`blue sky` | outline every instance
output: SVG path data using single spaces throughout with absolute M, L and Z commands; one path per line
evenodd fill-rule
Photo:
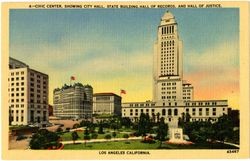
M 69 77 L 72 75 L 76 76 L 76 80 L 85 84 L 91 84 L 94 88 L 94 92 L 113 92 L 118 93 L 121 88 L 127 90 L 127 95 L 122 99 L 125 101 L 144 101 L 152 98 L 152 67 L 153 45 L 156 39 L 157 27 L 166 9 L 98 9 L 56 10 L 33 10 L 19 9 L 10 11 L 10 56 L 25 62 L 30 65 L 30 67 L 50 75 L 50 98 L 54 88 L 59 87 L 65 83 L 69 83 Z M 213 88 L 221 84 L 225 84 L 225 79 L 228 73 L 228 78 L 226 83 L 231 82 L 232 89 L 229 89 L 228 93 L 224 95 L 208 94 L 211 98 L 224 97 L 226 98 L 231 97 L 230 92 L 234 91 L 234 95 L 238 92 L 239 76 L 238 78 L 239 64 L 239 10 L 231 8 L 223 9 L 169 9 L 175 16 L 178 23 L 178 28 L 184 47 L 183 53 L 184 57 L 184 77 L 193 82 L 195 86 L 196 98 L 203 99 L 203 94 L 199 94 L 199 89 Z M 194 79 L 197 73 L 202 73 L 207 76 L 199 82 Z M 224 79 L 218 79 L 219 73 L 224 73 Z M 231 76 L 234 71 L 234 78 Z M 209 81 L 209 85 L 205 83 Z

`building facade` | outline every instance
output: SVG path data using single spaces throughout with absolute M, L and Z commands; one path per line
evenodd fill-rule
M 95 93 L 93 96 L 93 114 L 112 114 L 121 115 L 121 97 L 113 93 Z
M 22 62 L 17 60 L 10 57 L 9 62 L 9 70 L 8 85 L 9 101 L 9 105 L 10 125 L 30 125 L 45 126 L 48 122 L 48 89 L 49 79 L 48 75 L 32 69 L 29 66 Z
M 53 95 L 54 111 L 54 116 L 64 119 L 73 119 L 88 118 L 92 117 L 92 110 L 93 88 L 89 85 L 83 85 L 80 83 L 76 83 L 73 85 L 67 85 L 65 84 L 62 88 L 58 88 L 54 89 Z
M 191 117 L 191 121 L 207 121 L 205 120 L 217 121 L 218 117 L 222 116 L 223 114 L 227 114 L 228 105 L 227 100 L 194 100 L 194 88 L 191 83 L 187 83 L 187 81 L 183 79 L 183 57 L 182 48 L 183 44 L 178 32 L 178 25 L 173 14 L 167 11 L 163 16 L 158 27 L 157 34 L 157 39 L 154 45 L 153 66 L 153 100 L 145 102 L 130 102 L 122 104 L 122 117 L 128 117 L 135 121 L 139 118 L 141 113 L 149 114 L 150 117 L 153 117 L 157 114 L 164 118 L 166 123 L 167 121 L 170 127 L 176 127 L 178 122 L 179 117 L 183 114 L 189 113 Z

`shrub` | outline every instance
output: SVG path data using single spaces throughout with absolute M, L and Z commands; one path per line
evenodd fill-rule
M 112 132 L 112 136 L 115 138 L 117 136 L 116 132 Z
M 92 133 L 91 136 L 92 139 L 97 139 L 98 135 L 97 133 Z
M 111 135 L 110 134 L 106 134 L 108 135 L 104 135 L 106 136 L 104 137 L 106 140 L 110 140 L 111 139 Z
M 77 123 L 73 125 L 73 129 L 79 128 L 80 126 L 81 125 Z
M 124 134 L 123 137 L 124 138 L 128 139 L 129 137 L 129 135 L 128 134 Z
M 27 137 L 23 135 L 18 135 L 16 139 L 16 141 L 27 139 Z
M 64 131 L 63 130 L 61 127 L 58 127 L 56 131 L 57 132 L 59 133 Z
M 56 146 L 58 143 L 59 145 L 58 141 L 60 137 L 59 137 L 57 133 L 51 132 L 49 132 L 49 131 L 45 129 L 42 129 L 40 130 L 32 136 L 32 138 L 29 144 L 30 148 L 33 149 L 46 149 L 50 147 L 51 146 Z

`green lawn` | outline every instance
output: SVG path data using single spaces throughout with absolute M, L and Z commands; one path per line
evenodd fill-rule
M 66 133 L 62 133 L 64 134 L 60 135 L 63 141 L 68 141 L 72 140 L 72 135 L 71 137 L 72 132 L 68 132 Z M 104 139 L 105 135 L 110 134 L 112 137 L 112 132 L 108 132 L 110 133 L 100 134 L 99 133 L 97 139 Z M 122 133 L 120 133 L 116 132 L 116 138 L 122 138 L 124 134 Z M 79 137 L 80 137 L 79 140 L 82 139 L 83 139 L 84 134 L 82 133 L 84 132 L 77 132 Z M 90 135 L 91 137 L 91 134 Z
M 151 144 L 146 143 L 142 143 L 139 141 L 129 141 L 129 144 L 124 141 L 121 141 L 117 142 L 112 142 L 92 143 L 87 143 L 85 147 L 85 144 L 66 144 L 64 147 L 64 149 L 81 150 L 117 150 L 124 149 L 122 150 L 131 149 L 152 149 L 150 150 L 159 149 L 237 149 L 237 148 L 232 146 L 219 143 L 205 143 L 201 144 L 185 145 L 180 145 L 166 144 L 162 144 L 162 148 L 159 148 L 159 142 L 158 142 Z
M 139 141 L 129 141 L 128 143 L 125 141 L 121 141 L 117 142 L 111 142 L 93 143 L 87 143 L 85 147 L 85 144 L 68 144 L 64 145 L 64 149 L 70 149 L 75 150 L 79 149 L 84 150 L 100 150 L 104 149 L 109 150 L 129 149 L 156 149 L 159 145 L 158 143 L 152 144 L 144 144 Z

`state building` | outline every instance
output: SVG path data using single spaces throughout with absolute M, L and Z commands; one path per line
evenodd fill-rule
M 32 69 L 26 64 L 16 59 L 9 57 L 9 66 L 8 85 L 8 89 L 9 101 L 8 99 L 9 107 L 9 125 L 25 125 L 46 126 L 48 123 L 48 99 L 49 93 L 48 95 L 49 83 L 49 76 L 46 74 L 36 70 Z
M 141 113 L 145 113 L 152 117 L 158 113 L 160 114 L 160 117 L 164 117 L 165 121 L 169 123 L 170 127 L 172 126 L 176 126 L 178 122 L 178 118 L 181 117 L 182 113 L 189 113 L 191 117 L 191 121 L 206 121 L 209 119 L 213 121 L 217 121 L 218 117 L 222 116 L 223 114 L 227 114 L 228 104 L 227 100 L 194 100 L 194 88 L 191 83 L 183 79 L 183 54 L 182 50 L 183 46 L 183 43 L 180 37 L 178 29 L 178 24 L 174 16 L 171 12 L 167 11 L 162 17 L 159 25 L 157 31 L 157 39 L 154 45 L 153 66 L 153 97 L 152 101 L 142 102 L 128 102 L 122 104 L 122 116 L 131 118 L 132 121 L 137 121 Z

